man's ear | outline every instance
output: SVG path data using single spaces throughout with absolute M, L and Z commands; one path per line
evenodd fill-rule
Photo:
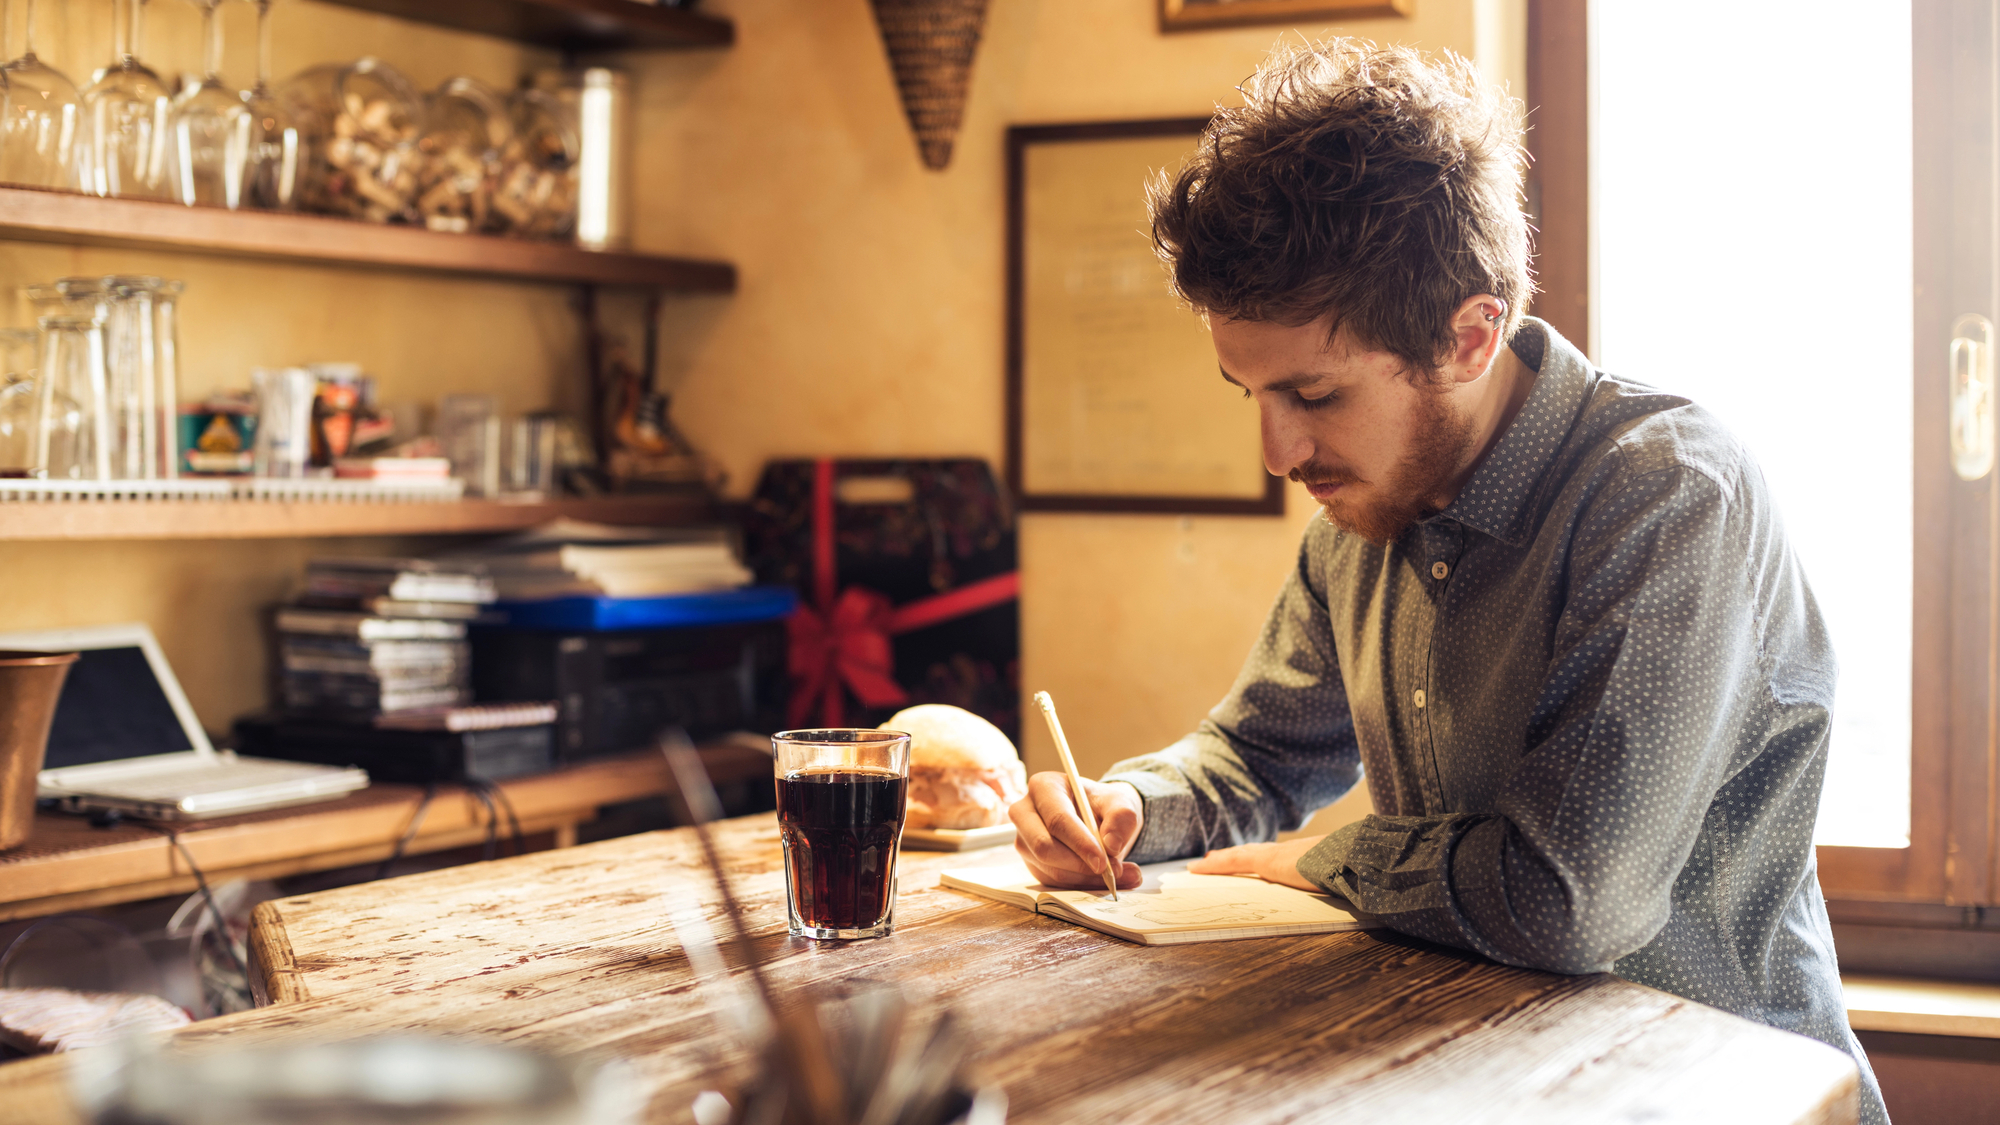
M 1456 351 L 1445 365 L 1445 372 L 1457 383 L 1469 383 L 1485 375 L 1502 346 L 1501 331 L 1505 321 L 1506 306 L 1504 301 L 1490 294 L 1481 293 L 1466 299 L 1453 314 L 1452 326 L 1457 342 Z

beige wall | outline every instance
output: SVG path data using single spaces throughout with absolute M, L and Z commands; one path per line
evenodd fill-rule
M 730 258 L 742 272 L 739 294 L 669 301 L 661 375 L 682 426 L 724 462 L 740 495 L 767 458 L 804 455 L 973 454 L 999 461 L 1002 439 L 1002 136 L 1007 125 L 1200 114 L 1224 98 L 1281 36 L 1350 33 L 1472 54 L 1491 77 L 1520 85 L 1523 0 L 1417 0 L 1418 16 L 1299 28 L 1269 27 L 1161 36 L 1152 0 L 993 0 L 955 159 L 943 173 L 921 168 L 865 0 L 710 0 L 708 8 L 738 22 L 738 44 L 727 51 L 632 55 L 644 131 L 636 168 L 637 238 L 642 247 Z M 1311 502 L 1295 493 L 1284 518 L 1033 515 L 1022 520 L 1024 690 L 1051 690 L 1087 771 L 1177 738 L 1226 690 L 1291 560 Z M 146 267 L 190 278 L 187 350 L 203 352 L 193 387 L 236 383 L 250 364 L 355 357 L 379 372 L 391 397 L 425 397 L 464 386 L 492 386 L 514 407 L 537 405 L 573 377 L 572 334 L 558 290 L 438 281 L 0 244 L 0 285 L 63 272 Z M 0 546 L 0 565 L 14 582 L 0 625 L 140 617 L 155 621 L 210 726 L 255 703 L 262 673 L 246 611 L 273 598 L 316 544 L 102 546 Z M 282 69 L 377 50 L 428 82 L 463 67 L 500 82 L 525 58 L 491 42 L 289 1 L 279 6 Z M 1031 726 L 1025 750 L 1034 769 L 1052 761 L 1045 733 Z

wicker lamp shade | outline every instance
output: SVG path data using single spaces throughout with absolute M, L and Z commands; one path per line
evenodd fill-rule
M 948 165 L 968 92 L 972 63 L 982 32 L 987 0 L 870 0 L 894 72 L 898 89 L 926 167 L 940 170 Z

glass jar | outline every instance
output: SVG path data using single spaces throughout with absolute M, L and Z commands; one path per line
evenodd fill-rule
M 577 243 L 592 249 L 619 248 L 629 243 L 630 84 L 626 73 L 609 68 L 593 67 L 536 72 L 532 86 L 550 95 L 562 108 L 564 121 L 574 130 L 577 141 L 575 172 L 576 209 L 575 236 Z
M 575 231 L 580 146 L 576 130 L 560 100 L 549 92 L 531 87 L 515 91 L 509 105 L 515 141 L 504 151 L 496 188 L 496 208 L 508 216 L 512 233 L 541 238 L 567 238 Z
M 110 428 L 106 404 L 103 334 L 96 318 L 46 315 L 39 320 L 42 336 L 42 361 L 33 434 L 34 450 L 31 471 L 35 476 L 55 480 L 112 480 Z
M 309 152 L 300 196 L 305 209 L 377 222 L 413 222 L 420 154 L 417 145 L 424 116 L 423 101 L 407 78 L 387 63 L 370 56 L 345 67 L 314 67 L 287 81 L 278 96 L 297 123 Z
M 459 76 L 447 80 L 427 98 L 425 131 L 418 145 L 422 155 L 416 211 L 429 229 L 462 232 L 505 228 L 505 220 L 493 214 L 490 203 L 503 152 L 513 144 L 513 130 L 506 107 L 499 95 L 474 78 Z

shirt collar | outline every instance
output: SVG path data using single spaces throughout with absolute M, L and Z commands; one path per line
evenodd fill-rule
M 1578 350 L 1543 321 L 1525 317 L 1509 345 L 1522 362 L 1538 373 L 1527 401 L 1452 504 L 1430 520 L 1450 519 L 1514 546 L 1526 541 L 1529 530 L 1529 503 L 1558 452 L 1568 438 L 1596 375 L 1590 363 Z

